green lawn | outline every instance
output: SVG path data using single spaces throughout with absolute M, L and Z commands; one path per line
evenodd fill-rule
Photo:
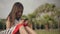
M 36 30 L 37 34 L 59 34 L 60 32 L 59 30 L 55 29 L 53 30 Z
M 38 33 L 36 34 L 60 34 L 60 30 L 54 29 L 50 30 L 34 30 Z

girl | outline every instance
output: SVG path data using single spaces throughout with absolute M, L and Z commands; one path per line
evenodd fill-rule
M 10 13 L 7 18 L 6 26 L 6 30 L 1 32 L 1 34 L 36 34 L 35 31 L 34 31 L 30 28 L 27 26 L 26 26 L 28 22 L 28 19 L 27 21 L 23 20 L 21 20 L 21 18 L 23 11 L 24 7 L 23 6 L 20 2 L 16 2 L 13 6 L 13 7 Z

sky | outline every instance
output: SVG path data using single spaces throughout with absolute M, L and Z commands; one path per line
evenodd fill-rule
M 58 7 L 60 7 L 60 0 L 0 0 L 0 18 L 6 18 L 11 11 L 12 7 L 15 2 L 21 2 L 23 5 L 24 6 L 24 10 L 23 14 L 26 15 L 30 14 L 31 13 L 38 7 L 43 4 L 48 3 L 52 3 L 56 5 Z

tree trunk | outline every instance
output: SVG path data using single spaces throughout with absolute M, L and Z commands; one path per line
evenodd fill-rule
M 45 29 L 48 30 L 49 30 L 48 24 L 45 24 Z

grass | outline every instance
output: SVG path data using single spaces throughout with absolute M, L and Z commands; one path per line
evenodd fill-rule
M 36 30 L 37 34 L 59 34 L 60 32 L 59 30 L 55 29 L 53 30 Z
M 38 33 L 36 34 L 60 34 L 60 30 L 56 29 L 51 29 L 53 30 L 34 30 Z

